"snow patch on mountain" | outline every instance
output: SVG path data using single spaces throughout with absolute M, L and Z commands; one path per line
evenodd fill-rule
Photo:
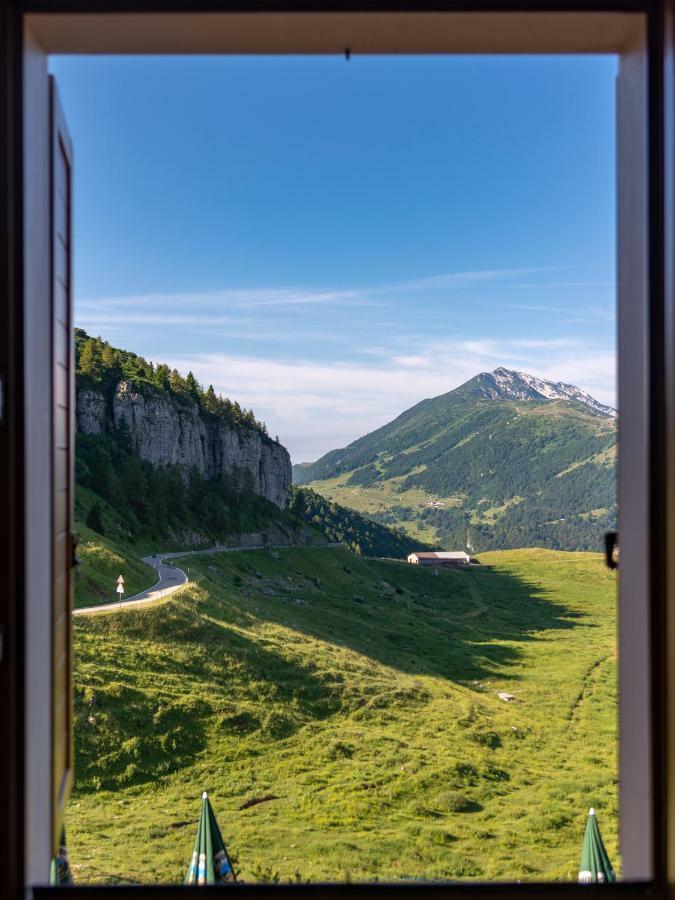
M 561 382 L 554 382 L 522 372 L 499 367 L 492 372 L 481 373 L 464 386 L 475 390 L 488 399 L 535 400 L 564 400 L 581 404 L 598 416 L 614 418 L 618 415 L 615 409 L 598 401 L 585 391 L 575 386 Z

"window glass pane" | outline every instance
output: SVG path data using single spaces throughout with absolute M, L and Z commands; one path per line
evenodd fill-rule
M 603 563 L 604 536 L 616 528 L 615 57 L 361 57 L 341 58 L 63 58 L 52 60 L 75 145 L 75 265 L 77 366 L 77 513 L 81 543 L 75 631 L 75 783 L 66 823 L 71 872 L 76 883 L 181 882 L 194 859 L 195 877 L 266 881 L 578 881 L 622 877 L 619 849 L 616 574 Z M 215 842 L 201 860 L 197 834 L 207 829 Z M 201 804 L 207 791 L 219 832 Z

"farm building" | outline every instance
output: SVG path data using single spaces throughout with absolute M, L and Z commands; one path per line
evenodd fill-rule
M 415 552 L 408 555 L 407 559 L 408 563 L 422 565 L 451 566 L 458 566 L 467 565 L 470 561 L 470 557 L 465 551 L 454 551 L 450 552 Z

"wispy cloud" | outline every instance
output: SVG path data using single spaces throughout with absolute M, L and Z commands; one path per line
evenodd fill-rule
M 202 328 L 209 326 L 226 326 L 234 324 L 240 324 L 245 320 L 240 317 L 204 315 L 199 316 L 161 312 L 138 312 L 125 310 L 122 318 L 119 313 L 109 312 L 97 312 L 89 313 L 80 316 L 80 320 L 86 322 L 86 326 L 96 328 L 101 327 L 134 325 L 138 326 L 147 325 L 156 326 L 160 324 L 164 326 L 198 326 Z
M 493 269 L 445 273 L 375 285 L 333 289 L 305 287 L 235 288 L 221 290 L 172 293 L 135 294 L 122 296 L 78 299 L 77 304 L 78 315 L 89 320 L 103 309 L 123 310 L 129 307 L 135 310 L 155 309 L 160 317 L 167 308 L 193 309 L 214 308 L 251 310 L 278 307 L 295 307 L 374 302 L 378 295 L 436 291 L 441 289 L 462 288 L 481 283 L 503 281 L 544 270 L 540 268 L 516 268 L 512 269 Z
M 612 281 L 595 281 L 589 280 L 587 281 L 540 281 L 512 282 L 508 287 L 515 288 L 557 289 L 562 288 L 568 289 L 571 288 L 591 288 L 614 289 L 616 285 Z
M 94 310 L 104 308 L 119 309 L 125 307 L 159 309 L 168 307 L 194 308 L 211 307 L 254 309 L 269 307 L 320 305 L 347 301 L 359 296 L 358 292 L 351 290 L 299 290 L 270 288 L 272 289 L 237 289 L 203 292 L 163 293 L 80 299 L 77 304 L 80 310 Z
M 612 353 L 598 352 L 581 342 L 555 339 L 505 341 L 497 339 L 435 342 L 419 348 L 417 353 L 384 356 L 373 364 L 358 362 L 318 362 L 307 360 L 278 360 L 229 354 L 197 354 L 172 359 L 170 363 L 183 370 L 192 370 L 201 381 L 253 408 L 289 448 L 295 461 L 315 459 L 327 450 L 342 446 L 385 423 L 422 399 L 447 392 L 480 372 L 502 365 L 527 370 L 541 377 L 575 383 L 604 402 L 613 403 L 615 358 Z
M 392 283 L 368 289 L 370 293 L 391 292 L 425 291 L 452 288 L 466 287 L 475 284 L 480 284 L 488 282 L 507 281 L 511 279 L 545 271 L 545 268 L 512 268 L 473 270 L 439 274 Z
M 614 403 L 614 360 L 611 329 L 602 325 L 613 313 L 599 303 L 577 304 L 531 302 L 502 289 L 518 283 L 530 286 L 529 277 L 546 278 L 543 268 L 494 268 L 475 271 L 456 271 L 368 286 L 239 288 L 216 291 L 148 294 L 80 300 L 76 306 L 78 324 L 92 332 L 112 335 L 119 344 L 184 371 L 192 370 L 200 381 L 252 408 L 290 449 L 295 461 L 313 459 L 383 424 L 422 399 L 447 392 L 477 374 L 503 365 L 547 378 L 578 384 L 603 402 Z M 557 282 L 573 286 L 581 282 Z

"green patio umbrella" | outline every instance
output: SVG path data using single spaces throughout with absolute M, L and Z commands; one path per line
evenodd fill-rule
M 584 838 L 581 857 L 579 876 L 579 883 L 600 883 L 616 881 L 616 877 L 603 842 L 596 819 L 595 810 L 590 808 Z
M 56 886 L 73 885 L 70 869 L 66 842 L 65 830 L 62 829 L 58 854 L 51 862 L 50 877 L 50 882 L 51 886 Z
M 185 879 L 186 884 L 202 885 L 207 884 L 226 884 L 236 882 L 236 878 L 214 813 L 206 792 L 202 796 L 201 814 L 192 857 L 189 869 Z

